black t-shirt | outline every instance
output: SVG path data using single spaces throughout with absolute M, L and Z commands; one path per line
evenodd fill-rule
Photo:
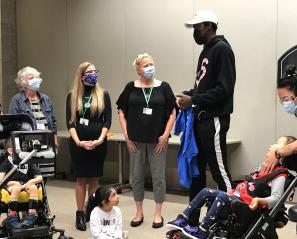
M 11 177 L 9 180 L 10 181 L 19 181 L 26 182 L 38 175 L 41 175 L 41 171 L 40 170 L 36 165 L 30 164 L 22 164 L 24 165 L 19 165 L 16 171 Z M 13 166 L 11 162 L 7 159 L 0 165 L 0 172 L 5 174 L 9 172 L 12 168 Z
M 142 88 L 136 87 L 134 86 L 134 82 L 129 82 L 126 86 L 124 90 L 119 97 L 117 101 L 118 109 L 122 110 L 125 116 L 127 123 L 127 131 L 129 139 L 133 141 L 145 143 L 154 143 L 158 142 L 158 138 L 164 133 L 168 119 L 172 111 L 175 107 L 175 97 L 169 84 L 163 81 L 160 86 L 153 87 L 152 93 L 147 107 L 147 105 Z M 146 94 L 149 94 L 150 88 L 144 88 Z M 144 113 L 145 108 L 149 108 L 150 113 Z

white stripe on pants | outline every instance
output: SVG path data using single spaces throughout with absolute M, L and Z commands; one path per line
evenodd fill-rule
M 214 139 L 215 150 L 217 159 L 218 166 L 224 181 L 227 187 L 227 192 L 231 190 L 232 188 L 231 183 L 228 176 L 224 166 L 223 161 L 222 153 L 220 143 L 220 122 L 218 117 L 214 117 L 215 132 Z

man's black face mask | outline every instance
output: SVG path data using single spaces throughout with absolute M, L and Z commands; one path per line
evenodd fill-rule
M 205 40 L 202 34 L 202 30 L 198 29 L 194 29 L 193 37 L 195 41 L 198 45 L 202 45 L 205 44 Z

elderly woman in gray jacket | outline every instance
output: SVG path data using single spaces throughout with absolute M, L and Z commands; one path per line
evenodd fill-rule
M 9 110 L 9 114 L 27 114 L 31 119 L 33 123 L 33 130 L 50 130 L 54 133 L 55 137 L 55 141 L 56 147 L 58 143 L 57 138 L 57 129 L 56 118 L 54 114 L 53 105 L 50 99 L 47 95 L 40 93 L 39 89 L 42 82 L 40 75 L 41 73 L 34 68 L 27 66 L 20 70 L 17 74 L 16 83 L 20 91 L 20 92 L 13 96 L 10 102 Z

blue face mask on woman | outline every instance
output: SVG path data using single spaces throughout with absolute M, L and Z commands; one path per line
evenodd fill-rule
M 148 66 L 144 68 L 144 77 L 150 79 L 152 79 L 153 78 L 156 71 L 154 66 L 152 65 L 153 66 Z
M 83 78 L 86 83 L 88 83 L 88 84 L 93 86 L 96 85 L 97 81 L 97 74 L 95 71 L 94 73 L 90 73 L 84 76 L 84 78 Z
M 297 109 L 297 105 L 295 105 L 293 101 L 289 100 L 285 101 L 283 101 L 282 104 L 283 109 L 288 113 L 291 114 L 296 114 Z
M 40 87 L 41 83 L 42 80 L 39 78 L 34 78 L 29 80 L 28 81 L 28 88 L 34 91 L 38 91 Z

